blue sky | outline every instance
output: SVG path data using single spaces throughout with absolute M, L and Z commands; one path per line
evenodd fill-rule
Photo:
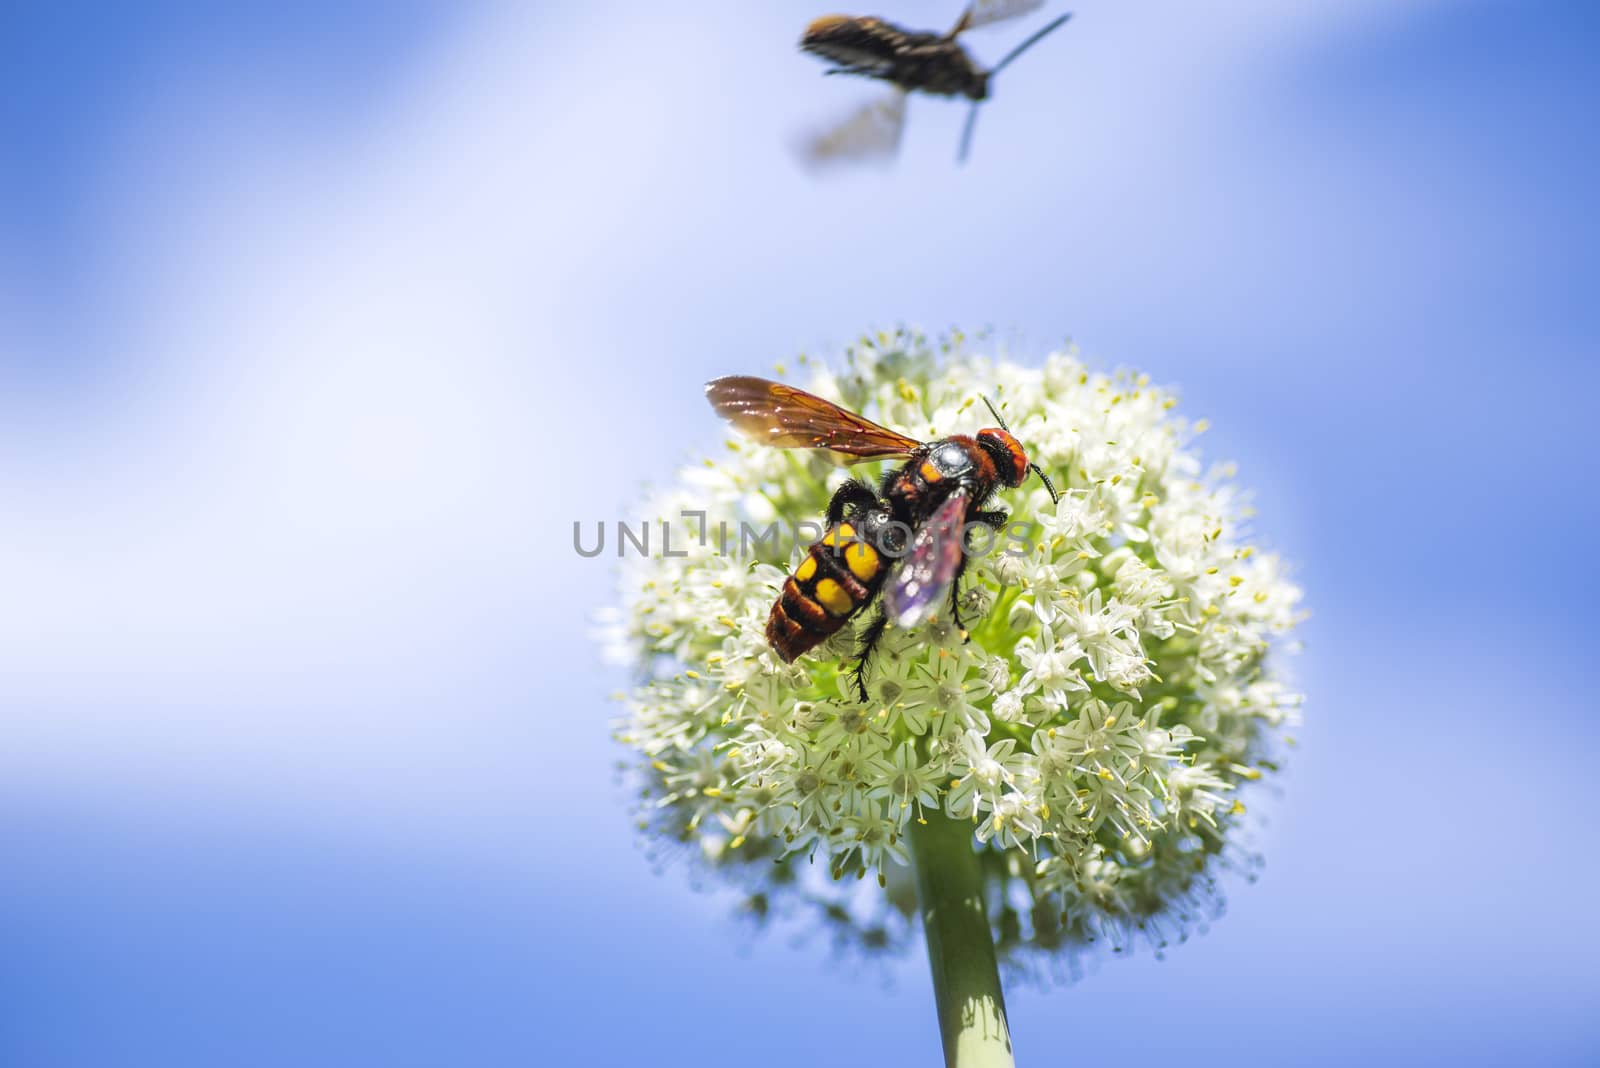
M 1205 446 L 1257 490 L 1261 539 L 1297 561 L 1313 615 L 1293 672 L 1310 697 L 1301 748 L 1267 811 L 1262 881 L 1230 888 L 1229 915 L 1166 959 L 1107 960 L 1074 987 L 1011 994 L 1022 1063 L 1061 1064 L 1120 1054 L 1191 1062 L 1587 1063 L 1599 1047 L 1592 962 L 1600 940 L 1585 894 L 1600 870 L 1585 813 L 1596 723 L 1589 679 L 1596 306 L 1599 20 L 1585 4 L 1453 2 L 1114 4 L 1101 0 L 999 81 L 968 168 L 951 167 L 961 108 L 916 100 L 897 167 L 816 181 L 795 166 L 786 143 L 863 95 L 792 50 L 810 9 L 795 5 L 437 5 L 52 7 L 10 16 L 0 98 L 0 842 L 0 1064 L 408 1065 L 759 1058 L 765 1065 L 926 1061 L 937 1053 L 921 960 L 839 981 L 825 948 L 752 937 L 678 870 L 652 874 L 613 779 L 606 675 L 580 623 L 610 596 L 606 566 L 570 556 L 570 520 L 611 515 L 718 437 L 698 384 L 894 324 L 993 326 L 1023 355 L 1073 337 L 1093 362 L 1144 369 L 1213 423 Z M 955 12 L 910 0 L 887 15 L 938 27 Z M 993 60 L 1013 37 L 994 28 L 972 43 Z

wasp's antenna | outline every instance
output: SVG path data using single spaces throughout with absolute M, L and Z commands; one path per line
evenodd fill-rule
M 1056 18 L 1026 39 L 1003 58 L 984 75 L 985 80 L 991 79 L 1026 50 L 1069 20 L 1072 16 L 1070 12 Z M 964 164 L 968 157 L 980 103 L 975 101 L 971 107 L 964 126 L 958 151 L 957 164 Z M 967 28 L 969 17 L 964 15 L 951 36 Z M 973 9 L 969 8 L 969 16 Z
M 981 398 L 1001 428 L 1009 433 L 1009 427 L 1000 413 L 986 395 L 980 394 Z
M 1026 39 L 997 63 L 988 73 L 991 78 L 1033 45 L 1069 20 L 1072 16 L 1070 12 L 1055 19 Z
M 979 110 L 979 103 L 972 103 L 963 130 L 958 151 L 957 164 L 964 164 L 967 160 Z
M 1059 504 L 1059 496 L 1052 482 L 1042 468 L 1036 463 L 1030 463 L 1029 466 L 1031 470 L 1037 474 L 1040 478 L 1055 504 Z

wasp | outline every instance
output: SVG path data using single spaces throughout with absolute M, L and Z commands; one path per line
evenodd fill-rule
M 881 609 L 862 634 L 851 674 L 860 701 L 867 701 L 865 676 L 872 656 L 888 625 L 911 628 L 931 619 L 947 595 L 953 623 L 961 627 L 957 596 L 967 559 L 965 538 L 971 523 L 1003 528 L 1009 514 L 989 505 L 999 486 L 1019 487 L 1031 472 L 1038 474 L 1054 501 L 1057 492 L 1045 472 L 1029 458 L 991 403 L 984 399 L 999 426 L 921 443 L 809 392 L 758 377 L 732 376 L 712 380 L 705 389 L 713 409 L 747 437 L 772 447 L 822 450 L 844 464 L 891 458 L 905 461 L 884 474 L 877 488 L 853 477 L 838 487 L 827 506 L 824 536 L 812 545 L 785 581 L 769 616 L 765 637 L 786 664 L 825 641 L 882 596 Z
M 896 91 L 890 98 L 871 103 L 807 146 L 813 160 L 891 155 L 897 149 L 904 121 L 906 95 L 913 92 L 949 97 L 964 97 L 972 101 L 960 142 L 958 162 L 966 161 L 980 104 L 989 98 L 992 79 L 1026 50 L 1067 21 L 1071 13 L 1058 17 L 1023 41 L 992 68 L 982 69 L 957 40 L 967 30 L 1021 15 L 1040 7 L 1043 0 L 975 0 L 948 33 L 908 31 L 878 17 L 824 16 L 813 21 L 801 37 L 799 48 L 836 64 L 825 73 L 832 75 L 859 75 L 890 83 Z

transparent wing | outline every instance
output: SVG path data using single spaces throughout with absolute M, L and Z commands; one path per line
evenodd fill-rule
M 973 0 L 949 36 L 955 36 L 963 32 L 986 25 L 1015 18 L 1043 7 L 1044 0 Z
M 884 596 L 885 611 L 890 622 L 901 627 L 915 627 L 930 618 L 947 596 L 964 551 L 962 535 L 969 498 L 965 489 L 956 489 L 941 503 L 930 518 L 915 531 L 910 551 L 891 577 Z
M 896 89 L 886 96 L 870 101 L 833 126 L 805 139 L 801 146 L 801 153 L 808 166 L 825 166 L 830 164 L 892 160 L 897 154 L 905 122 L 907 93 Z
M 922 443 L 881 426 L 834 403 L 790 385 L 750 376 L 728 376 L 711 381 L 706 388 L 707 396 L 714 409 L 742 433 L 760 443 L 781 448 L 805 448 L 825 450 L 847 463 L 883 457 L 907 455 Z

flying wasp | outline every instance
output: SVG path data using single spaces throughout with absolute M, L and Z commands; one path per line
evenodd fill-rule
M 866 76 L 895 86 L 891 97 L 869 103 L 831 130 L 813 139 L 806 150 L 813 162 L 891 155 L 897 150 L 904 122 L 906 96 L 913 91 L 948 97 L 964 97 L 972 101 L 960 141 L 958 163 L 967 159 L 980 103 L 989 98 L 991 80 L 1008 64 L 1071 17 L 1070 13 L 1058 17 L 1026 39 L 989 70 L 982 70 L 956 39 L 966 31 L 1026 13 L 1041 7 L 1043 0 L 975 0 L 946 34 L 905 30 L 880 18 L 831 15 L 815 19 L 805 30 L 798 47 L 836 64 L 824 73 Z
M 705 390 L 714 409 L 747 437 L 771 447 L 821 449 L 845 464 L 888 458 L 905 460 L 885 474 L 876 490 L 860 479 L 848 479 L 834 493 L 826 511 L 826 534 L 811 546 L 784 584 L 769 616 L 765 637 L 787 664 L 824 641 L 883 595 L 881 609 L 862 635 L 851 674 L 859 699 L 867 700 L 864 674 L 887 626 L 914 627 L 930 619 L 948 595 L 951 619 L 960 627 L 957 593 L 967 557 L 964 539 L 972 522 L 1000 529 L 1009 517 L 1004 510 L 987 507 L 999 486 L 1019 487 L 1032 470 L 1056 500 L 1056 488 L 988 405 L 999 426 L 920 443 L 799 388 L 755 377 L 729 376 L 710 381 Z

